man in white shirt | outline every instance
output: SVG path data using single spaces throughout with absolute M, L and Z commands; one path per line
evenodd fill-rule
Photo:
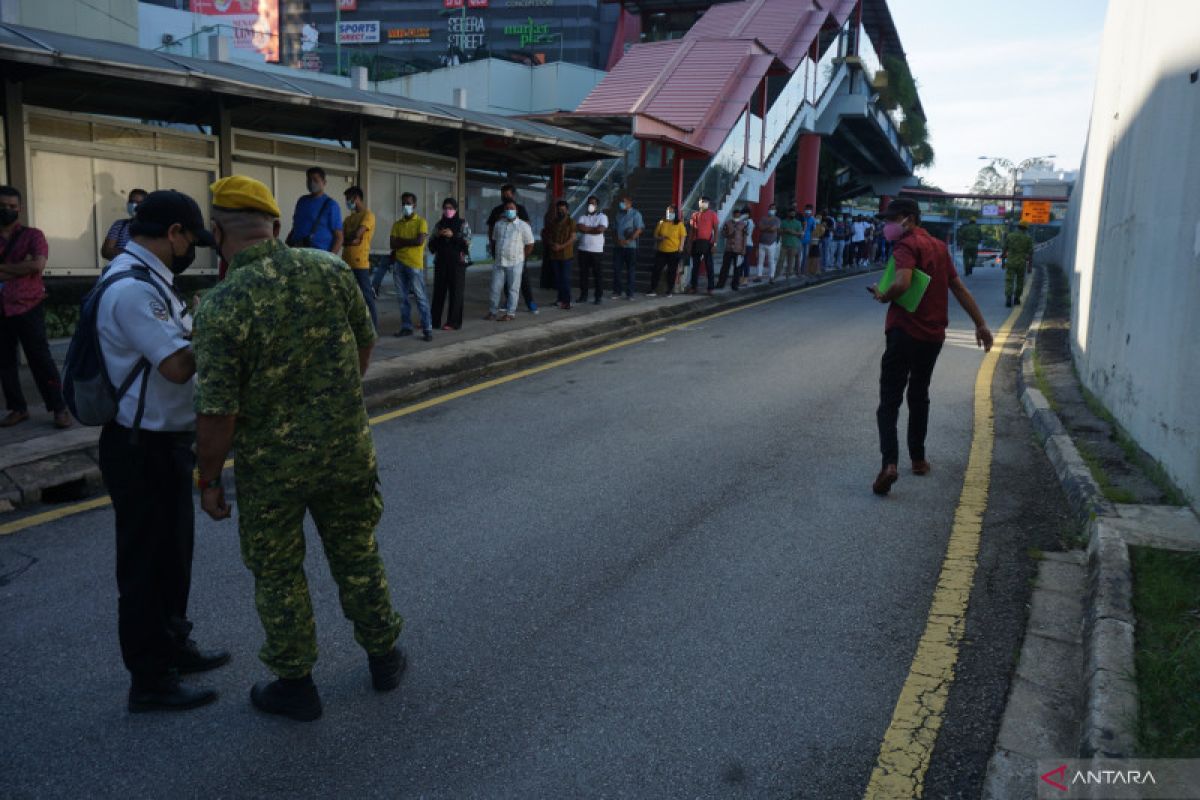
M 504 205 L 504 213 L 492 230 L 495 258 L 493 268 L 489 309 L 486 319 L 504 322 L 513 320 L 518 303 L 525 262 L 533 250 L 534 238 L 530 225 L 519 217 L 515 200 L 510 199 Z M 501 293 L 506 283 L 509 287 L 505 308 L 499 307 Z
M 864 266 L 866 255 L 865 249 L 866 245 L 866 232 L 870 224 L 865 218 L 859 217 L 854 222 L 852 226 L 852 264 L 855 266 Z
M 576 228 L 581 235 L 577 251 L 580 273 L 580 293 L 576 303 L 583 303 L 587 300 L 589 274 L 594 277 L 594 303 L 599 305 L 602 301 L 601 259 L 604 247 L 604 234 L 608 226 L 608 218 L 604 213 L 599 211 L 598 200 L 594 195 L 587 199 L 586 212 L 578 218 Z
M 181 684 L 178 674 L 214 669 L 230 660 L 228 651 L 201 651 L 189 637 L 192 626 L 187 617 L 194 534 L 192 481 L 194 428 L 193 380 L 196 369 L 191 345 L 191 318 L 173 280 L 194 262 L 196 246 L 212 247 L 213 238 L 194 199 L 175 191 L 155 191 L 140 203 L 130 229 L 131 240 L 109 266 L 97 307 L 96 328 L 108 376 L 116 388 L 127 384 L 114 419 L 101 429 L 98 463 L 112 501 L 116 526 L 116 566 L 118 590 L 118 631 L 123 660 L 132 677 L 127 706 L 131 712 L 191 709 L 216 700 L 216 690 Z

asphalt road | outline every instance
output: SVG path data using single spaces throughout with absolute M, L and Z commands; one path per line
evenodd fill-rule
M 875 498 L 868 489 L 879 463 L 874 422 L 883 312 L 863 291 L 872 278 L 860 277 L 794 295 L 455 400 L 375 427 L 387 508 L 378 534 L 397 605 L 408 621 L 402 639 L 411 663 L 400 692 L 376 696 L 312 530 L 308 566 L 322 655 L 315 674 L 327 711 L 320 722 L 304 725 L 258 715 L 248 704 L 248 686 L 267 675 L 255 654 L 261 641 L 249 574 L 240 563 L 235 525 L 199 518 L 191 611 L 200 644 L 232 649 L 233 663 L 201 678 L 223 693 L 217 704 L 180 715 L 128 715 L 116 634 L 111 511 L 96 510 L 0 539 L 0 795 L 7 797 L 435 797 L 439 798 L 698 797 L 861 797 L 927 615 L 961 485 L 971 433 L 973 380 L 981 358 L 965 315 L 953 308 L 951 333 L 934 377 L 928 477 L 903 476 L 888 499 Z M 1032 545 L 1051 548 L 1064 529 L 1052 480 L 1011 395 L 1015 358 L 1007 356 L 998 370 L 996 467 L 966 645 L 926 797 L 977 796 L 1023 627 Z M 999 270 L 979 270 L 969 279 L 995 329 L 1005 319 Z

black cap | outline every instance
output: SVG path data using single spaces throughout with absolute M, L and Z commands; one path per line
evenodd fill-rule
M 904 197 L 893 199 L 885 210 L 877 215 L 877 218 L 883 220 L 891 220 L 906 216 L 920 216 L 920 209 L 918 203 L 914 200 Z
M 171 190 L 159 190 L 150 193 L 138 206 L 133 222 L 142 233 L 153 236 L 165 236 L 168 229 L 174 224 L 178 224 L 194 236 L 198 246 L 215 247 L 215 241 L 211 233 L 207 228 L 201 211 L 195 200 L 182 192 Z

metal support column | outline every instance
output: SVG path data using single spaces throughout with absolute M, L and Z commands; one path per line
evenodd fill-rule
M 219 177 L 227 177 L 233 174 L 232 154 L 233 146 L 233 139 L 231 111 L 223 100 L 218 97 L 216 111 L 216 121 L 213 132 L 217 136 Z
M 6 79 L 4 83 L 4 125 L 8 183 L 19 191 L 27 208 L 30 204 L 26 141 L 26 121 L 22 82 Z

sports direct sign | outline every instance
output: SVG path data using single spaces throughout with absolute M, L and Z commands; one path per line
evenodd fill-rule
M 362 44 L 379 43 L 381 36 L 381 23 L 377 21 L 357 21 L 353 22 L 341 22 L 337 24 L 337 43 L 342 44 Z

